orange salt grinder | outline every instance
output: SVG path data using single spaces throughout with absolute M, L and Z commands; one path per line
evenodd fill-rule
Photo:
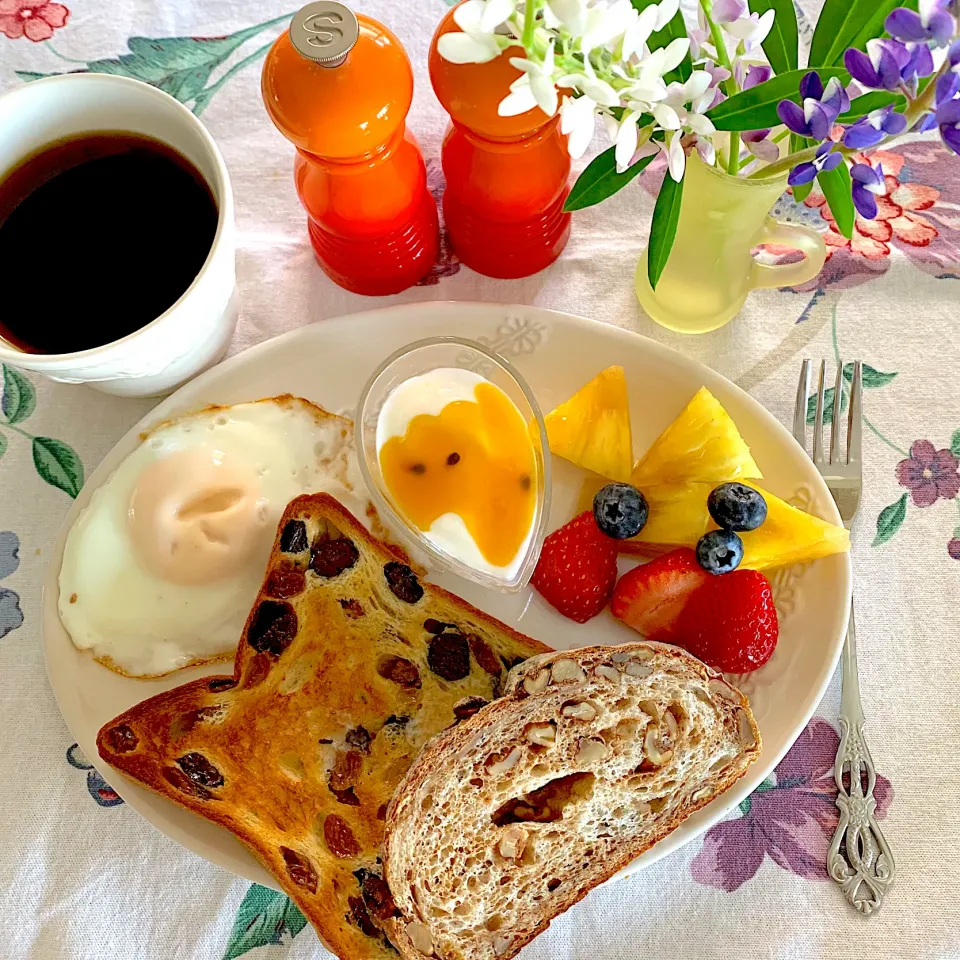
M 511 46 L 491 62 L 456 64 L 442 58 L 437 47 L 440 36 L 457 29 L 452 9 L 443 19 L 433 38 L 429 56 L 429 72 L 436 95 L 453 120 L 442 147 L 442 163 L 446 179 L 443 206 L 446 226 L 454 250 L 465 264 L 484 275 L 501 278 L 525 277 L 545 268 L 560 255 L 569 237 L 571 216 L 562 210 L 571 166 L 566 137 L 559 130 L 559 117 L 548 118 L 538 106 L 513 118 L 498 116 L 497 107 L 521 72 L 509 62 L 510 58 L 524 55 L 521 49 Z
M 331 0 L 308 4 L 294 15 L 288 32 L 278 38 L 267 54 L 262 73 L 262 96 L 269 115 L 282 134 L 297 147 L 294 172 L 297 192 L 308 216 L 309 234 L 320 265 L 335 282 L 354 293 L 384 295 L 402 291 L 422 278 L 435 263 L 439 244 L 438 213 L 428 190 L 423 156 L 404 123 L 412 101 L 413 76 L 408 57 L 396 37 L 384 25 Z

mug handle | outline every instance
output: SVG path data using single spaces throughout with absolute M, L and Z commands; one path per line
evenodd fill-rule
M 752 289 L 792 286 L 812 279 L 822 270 L 826 257 L 826 246 L 821 235 L 809 227 L 783 224 L 768 216 L 757 244 L 774 243 L 798 249 L 804 254 L 804 259 L 795 263 L 778 265 L 754 264 L 751 276 Z

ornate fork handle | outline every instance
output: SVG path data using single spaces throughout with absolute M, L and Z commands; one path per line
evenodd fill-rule
M 842 656 L 842 695 L 840 715 L 841 738 L 834 769 L 838 793 L 836 803 L 840 813 L 839 823 L 831 843 L 827 860 L 828 872 L 840 885 L 849 903 L 866 916 L 879 909 L 895 875 L 894 858 L 875 818 L 876 801 L 873 794 L 876 780 L 875 768 L 863 735 L 864 720 L 859 693 L 854 616 L 852 608 Z M 847 773 L 849 786 L 843 782 Z M 866 773 L 866 787 L 862 781 Z

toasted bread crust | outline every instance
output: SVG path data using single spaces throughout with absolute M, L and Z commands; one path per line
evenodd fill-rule
M 455 720 L 452 706 L 466 696 L 489 698 L 501 692 L 509 663 L 549 650 L 437 587 L 419 582 L 400 551 L 381 542 L 331 496 L 300 496 L 289 504 L 281 520 L 264 581 L 243 632 L 231 676 L 199 679 L 140 703 L 104 726 L 97 737 L 100 756 L 130 779 L 233 832 L 265 866 L 313 924 L 326 947 L 345 960 L 397 957 L 384 938 L 384 925 L 393 905 L 383 897 L 379 852 L 386 807 L 397 783 L 424 742 Z M 385 573 L 388 566 L 398 585 L 392 589 Z
M 677 647 L 640 641 L 616 647 L 591 647 L 534 657 L 510 671 L 505 696 L 430 741 L 405 776 L 388 810 L 383 852 L 384 872 L 400 913 L 388 923 L 390 939 L 405 960 L 426 960 L 414 939 L 431 943 L 433 956 L 442 960 L 509 960 L 562 913 L 677 828 L 688 817 L 731 787 L 760 755 L 760 736 L 746 698 L 710 669 Z M 644 755 L 644 748 L 614 735 L 614 724 L 637 709 L 636 688 L 642 688 L 647 666 L 673 691 L 699 689 L 695 696 L 715 710 L 717 750 L 732 754 L 725 767 L 700 770 L 695 785 L 678 783 L 671 794 L 670 780 L 678 775 L 668 759 L 659 770 L 628 769 Z M 658 810 L 648 828 L 617 837 L 613 825 L 606 841 L 575 799 L 554 823 L 537 810 L 498 823 L 497 814 L 515 796 L 531 798 L 547 784 L 568 780 L 594 773 L 597 790 L 609 789 L 602 814 L 616 820 L 615 811 L 659 790 L 658 776 L 671 800 Z M 525 842 L 536 848 L 532 863 L 502 856 L 505 824 L 518 823 Z M 595 723 L 563 718 L 563 707 L 586 701 L 597 711 Z M 606 757 L 592 764 L 578 762 L 578 745 L 589 735 Z M 556 737 L 546 749 L 531 744 L 529 730 L 552 722 Z M 456 849 L 437 852 L 438 845 L 453 834 L 455 821 Z M 608 772 L 604 764 L 626 764 L 627 774 Z M 642 665 L 635 680 L 624 672 L 630 662 Z M 503 911 L 496 900 L 498 889 L 510 905 Z M 470 904 L 483 902 L 483 912 L 473 913 Z M 542 862 L 551 864 L 544 875 L 537 874 Z M 512 923 L 513 904 L 522 918 Z M 438 885 L 438 862 L 446 870 Z M 696 736 L 709 739 L 710 731 L 701 729 Z M 558 877 L 544 889 L 543 877 Z M 462 890 L 468 906 L 457 906 Z M 612 673 L 596 674 L 597 667 L 612 669 Z M 555 680 L 552 667 L 564 664 Z M 493 877 L 484 885 L 483 872 Z M 470 935 L 456 935 L 464 927 Z

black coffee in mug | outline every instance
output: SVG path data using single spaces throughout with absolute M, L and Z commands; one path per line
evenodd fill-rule
M 193 164 L 173 148 L 147 136 L 125 132 L 98 132 L 74 136 L 49 144 L 0 176 L 0 280 L 8 292 L 0 303 L 0 337 L 28 353 L 61 354 L 98 347 L 129 335 L 159 317 L 185 293 L 200 271 L 212 247 L 218 224 L 218 206 L 205 180 Z

